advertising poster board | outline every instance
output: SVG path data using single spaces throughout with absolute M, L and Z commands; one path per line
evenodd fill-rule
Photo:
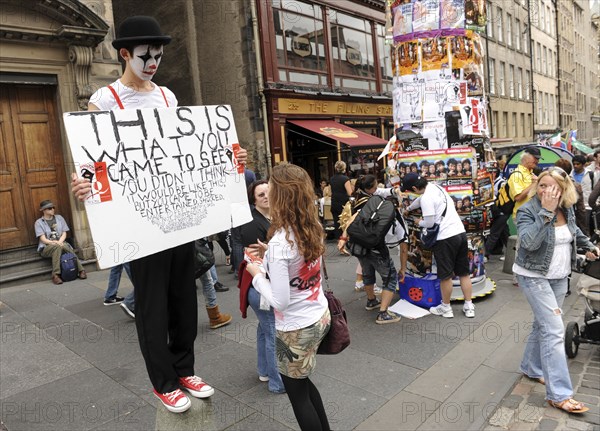
M 236 156 L 239 146 L 231 108 L 224 105 L 151 109 L 73 112 L 64 114 L 64 122 L 77 174 L 92 183 L 92 192 L 84 201 L 95 246 L 99 267 L 102 269 L 133 260 L 243 224 L 251 220 L 242 166 L 237 163 Z

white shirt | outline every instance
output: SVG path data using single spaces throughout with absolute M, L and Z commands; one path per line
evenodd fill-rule
M 573 237 L 568 228 L 567 224 L 555 227 L 555 240 L 553 253 L 548 272 L 544 275 L 524 268 L 514 263 L 513 266 L 513 272 L 522 276 L 535 278 L 554 279 L 563 279 L 571 273 L 571 252 L 572 254 L 571 244 Z
M 421 207 L 423 218 L 430 216 L 434 216 L 434 223 L 440 224 L 440 228 L 438 234 L 438 240 L 446 239 L 465 232 L 464 226 L 456 210 L 452 200 L 445 190 L 434 184 L 430 183 L 426 186 L 424 194 L 419 197 L 409 206 L 409 210 L 413 210 Z M 442 219 L 442 214 L 446 208 L 446 214 Z
M 167 87 L 160 87 L 153 83 L 155 89 L 150 92 L 139 92 L 132 88 L 126 86 L 119 80 L 110 84 L 119 97 L 125 109 L 155 108 L 162 107 L 167 107 L 167 101 L 169 107 L 176 107 L 178 103 L 177 99 L 173 93 Z M 120 109 L 114 96 L 108 87 L 102 87 L 95 92 L 90 98 L 89 102 L 94 105 L 100 110 L 104 111 Z M 165 96 L 167 100 L 165 103 Z
M 310 326 L 320 319 L 328 307 L 328 302 L 324 295 L 321 282 L 321 257 L 308 263 L 300 253 L 295 242 L 294 232 L 289 231 L 289 236 L 291 243 L 285 238 L 285 231 L 281 229 L 274 234 L 268 244 L 268 249 L 263 260 L 263 264 L 269 276 L 269 280 L 260 274 L 255 276 L 253 280 L 253 286 L 270 304 L 275 309 L 276 329 L 282 331 L 292 331 Z

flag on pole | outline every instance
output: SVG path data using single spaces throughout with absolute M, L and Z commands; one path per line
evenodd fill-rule
M 572 130 L 568 135 L 567 145 L 567 149 L 568 151 L 572 151 L 572 139 L 576 138 L 577 134 L 577 130 Z
M 550 136 L 548 140 L 551 147 L 555 147 L 564 148 L 567 146 L 562 142 L 560 133 L 553 134 L 555 135 Z
M 589 147 L 575 138 L 571 139 L 571 145 L 576 149 L 585 154 L 590 154 L 594 152 L 594 150 Z

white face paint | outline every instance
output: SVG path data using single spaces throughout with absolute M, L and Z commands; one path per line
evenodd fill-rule
M 156 72 L 160 63 L 163 52 L 163 46 L 158 47 L 153 47 L 149 45 L 139 45 L 134 48 L 132 57 L 130 63 L 133 72 L 141 79 L 145 81 L 151 80 Z

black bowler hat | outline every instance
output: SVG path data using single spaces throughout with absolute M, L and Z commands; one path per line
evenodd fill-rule
M 165 45 L 171 42 L 171 37 L 167 35 L 162 34 L 159 24 L 154 17 L 147 16 L 133 16 L 126 19 L 119 25 L 116 39 L 111 43 L 116 50 L 126 46 L 133 46 L 142 44 Z

